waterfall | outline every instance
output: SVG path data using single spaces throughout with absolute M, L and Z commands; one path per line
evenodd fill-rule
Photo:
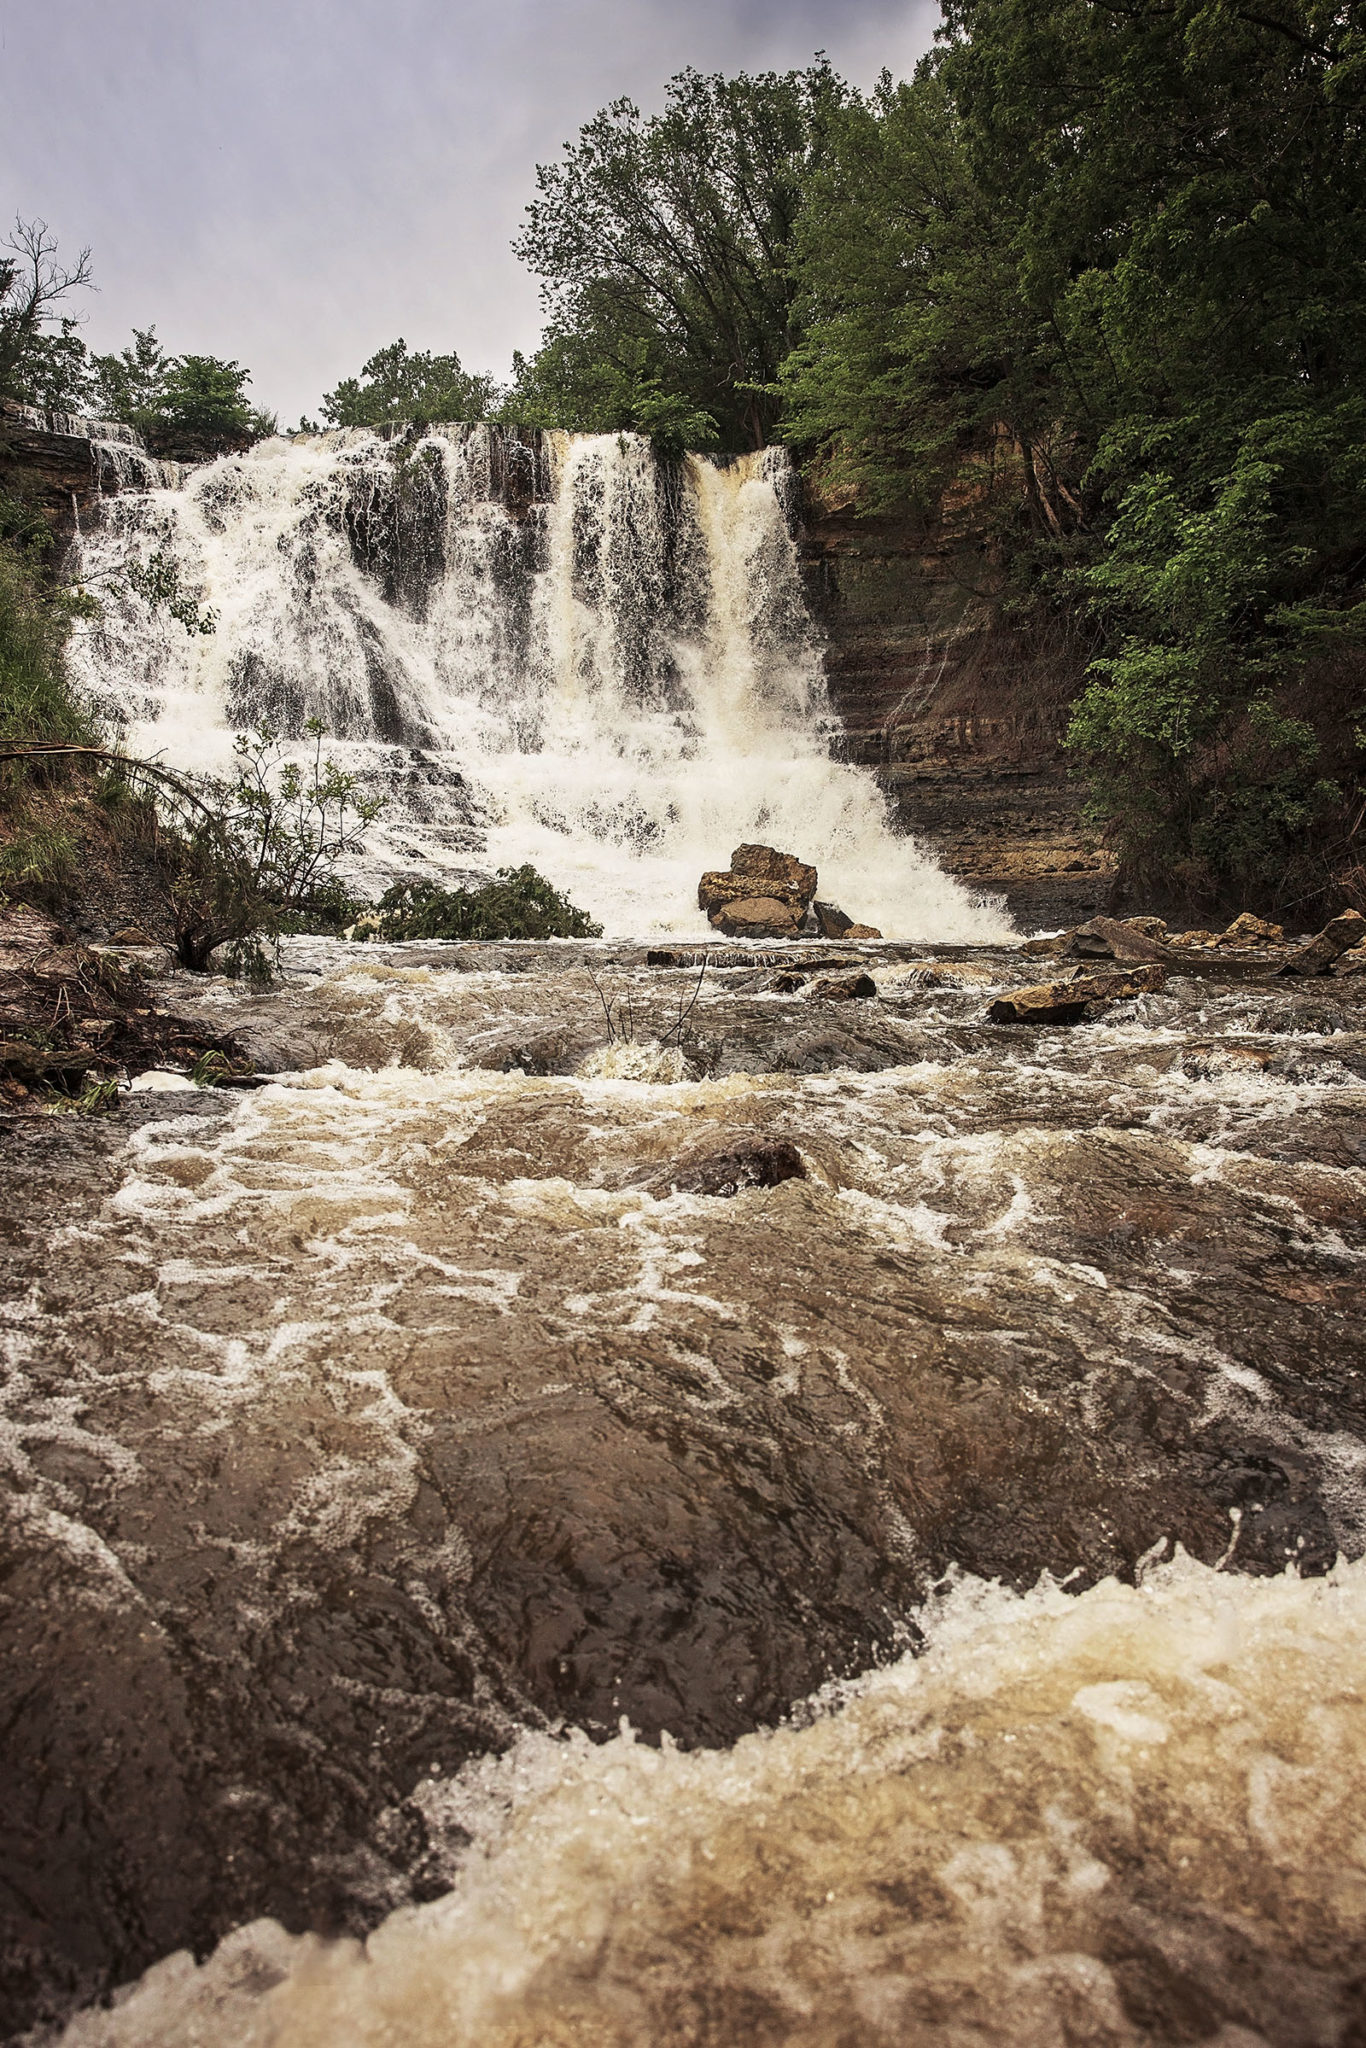
M 615 934 L 705 934 L 696 879 L 745 839 L 772 842 L 817 864 L 823 894 L 892 937 L 993 939 L 1011 927 L 889 827 L 885 802 L 869 771 L 836 761 L 818 637 L 805 605 L 795 538 L 795 482 L 783 451 L 664 465 L 636 435 L 573 436 L 477 425 L 384 437 L 356 429 L 262 445 L 193 470 L 176 487 L 119 493 L 83 542 L 82 571 L 115 593 L 72 647 L 78 679 L 129 748 L 186 768 L 224 769 L 237 731 L 264 721 L 292 740 L 316 717 L 328 730 L 336 757 L 389 799 L 368 837 L 362 879 L 467 873 L 530 861 Z M 214 635 L 194 638 L 117 582 L 119 563 L 158 550 L 175 561 L 182 583 L 219 615 Z

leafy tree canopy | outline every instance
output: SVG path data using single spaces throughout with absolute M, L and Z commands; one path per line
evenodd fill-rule
M 1359 8 L 1326 0 L 1177 0 L 1154 6 L 1091 0 L 948 0 L 940 48 L 911 81 L 840 109 L 796 235 L 802 337 L 781 373 L 788 434 L 834 487 L 865 505 L 918 503 L 944 509 L 1000 560 L 1016 604 L 1082 614 L 1099 649 L 1072 735 L 1134 872 L 1184 874 L 1194 894 L 1284 894 L 1308 887 L 1302 855 L 1309 826 L 1323 843 L 1353 767 L 1345 691 L 1366 632 L 1366 180 L 1366 37 Z
M 822 59 L 803 72 L 727 78 L 685 70 L 669 81 L 664 111 L 647 119 L 629 99 L 619 99 L 584 126 L 558 162 L 537 168 L 538 193 L 513 249 L 542 282 L 549 327 L 539 355 L 519 368 L 509 410 L 532 423 L 601 430 L 633 426 L 675 445 L 682 436 L 735 449 L 764 445 L 774 420 L 773 379 L 793 340 L 792 236 L 807 178 L 822 158 L 829 119 L 846 91 Z
M 465 372 L 456 353 L 440 356 L 425 352 L 410 352 L 402 337 L 378 351 L 364 364 L 360 376 L 344 379 L 321 399 L 322 417 L 334 426 L 372 427 L 482 420 L 494 413 L 502 394 L 493 376 Z

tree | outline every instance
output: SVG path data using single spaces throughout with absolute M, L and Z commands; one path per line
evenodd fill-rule
M 976 531 L 1019 615 L 1079 617 L 1099 646 L 1072 738 L 1133 878 L 1172 885 L 1206 901 L 1302 895 L 1330 880 L 1305 831 L 1324 844 L 1353 767 L 1349 707 L 1366 635 L 1366 181 L 1362 175 L 1366 47 L 1358 9 L 1316 1 L 949 0 L 941 48 L 907 87 L 885 86 L 834 124 L 829 168 L 814 180 L 797 239 L 804 337 L 784 373 L 789 431 L 828 479 L 871 504 L 921 502 Z
M 669 400 L 669 423 L 711 420 L 720 445 L 733 449 L 764 445 L 774 420 L 773 380 L 793 341 L 792 235 L 806 181 L 822 157 L 829 120 L 846 90 L 822 59 L 803 72 L 727 78 L 685 70 L 669 81 L 664 112 L 647 119 L 627 98 L 616 101 L 583 127 L 558 163 L 537 167 L 538 192 L 513 249 L 542 282 L 548 327 L 541 354 L 521 371 L 511 405 L 539 409 L 544 423 L 581 428 L 646 425 L 645 411 L 624 418 L 632 393 L 656 406 Z
M 48 404 L 46 393 L 53 388 L 53 371 L 60 369 L 59 392 L 65 397 L 71 389 L 72 364 L 85 353 L 74 332 L 74 320 L 57 315 L 55 308 L 74 290 L 88 287 L 91 281 L 90 250 L 82 249 L 73 268 L 57 263 L 57 243 L 44 222 L 17 219 L 11 236 L 0 247 L 0 396 L 36 405 Z M 58 334 L 54 338 L 43 331 L 58 321 Z
M 91 358 L 97 401 L 105 415 L 133 426 L 154 445 L 170 449 L 187 445 L 195 452 L 215 453 L 241 448 L 275 431 L 275 418 L 252 406 L 245 393 L 252 376 L 237 363 L 200 354 L 167 355 L 157 339 L 154 327 L 134 331 L 132 347 Z
M 427 352 L 410 352 L 403 337 L 379 351 L 364 364 L 359 378 L 345 378 L 321 400 L 322 417 L 334 426 L 368 427 L 482 420 L 492 415 L 502 394 L 492 376 L 465 372 L 456 354 L 437 356 Z
M 133 329 L 133 345 L 116 353 L 92 356 L 91 363 L 95 375 L 97 403 L 105 416 L 139 427 L 150 423 L 157 416 L 171 369 L 171 360 L 158 342 L 154 326 L 144 330 Z

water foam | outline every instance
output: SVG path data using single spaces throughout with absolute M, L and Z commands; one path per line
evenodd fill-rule
M 1326 1581 L 1231 1579 L 1179 1555 L 1131 1589 L 1109 1580 L 1074 1598 L 1046 1579 L 1028 1596 L 961 1579 L 921 1616 L 928 1649 L 819 1699 L 794 1725 L 709 1752 L 653 1751 L 624 1732 L 604 1745 L 534 1734 L 421 1795 L 433 1835 L 471 1843 L 447 1897 L 391 1915 L 363 1945 L 289 1937 L 269 1921 L 238 1930 L 201 1969 L 183 1954 L 158 1965 L 110 2012 L 87 2012 L 67 2027 L 62 2048 L 438 2048 L 531 2048 L 667 2048 L 667 2044 L 974 2044 L 1037 2048 L 1082 2041 L 1118 2048 L 1197 2037 L 1230 2048 L 1340 2042 L 1366 1948 L 1366 1705 L 1358 1680 L 1366 1641 L 1366 1565 L 1339 1565 Z
M 72 647 L 75 670 L 133 749 L 187 768 L 227 767 L 235 732 L 264 719 L 296 738 L 313 716 L 338 737 L 337 753 L 391 799 L 368 845 L 370 875 L 536 864 L 614 933 L 707 933 L 695 899 L 697 877 L 746 839 L 774 842 L 817 863 L 825 893 L 891 936 L 987 940 L 1010 935 L 1009 919 L 942 873 L 915 842 L 895 835 L 872 773 L 830 758 L 834 727 L 790 525 L 791 474 L 781 450 L 720 464 L 696 457 L 669 469 L 634 435 L 514 438 L 510 429 L 441 428 L 399 448 L 356 430 L 288 443 L 278 439 L 194 471 L 182 487 L 114 498 L 84 546 L 85 573 L 108 580 L 128 556 L 160 549 L 174 560 L 183 583 L 219 613 L 217 633 L 193 640 L 131 592 L 118 593 Z

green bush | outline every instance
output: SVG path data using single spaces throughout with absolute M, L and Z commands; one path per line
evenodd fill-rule
M 468 940 L 586 938 L 601 937 L 601 929 L 528 864 L 515 869 L 500 869 L 494 883 L 483 891 L 444 891 L 434 884 L 396 885 L 381 898 L 370 937 L 394 941 L 425 939 Z
M 44 583 L 40 551 L 34 546 L 0 533 L 0 740 L 86 743 L 94 738 L 90 719 L 73 697 L 64 668 L 63 651 L 71 619 L 80 604 Z

